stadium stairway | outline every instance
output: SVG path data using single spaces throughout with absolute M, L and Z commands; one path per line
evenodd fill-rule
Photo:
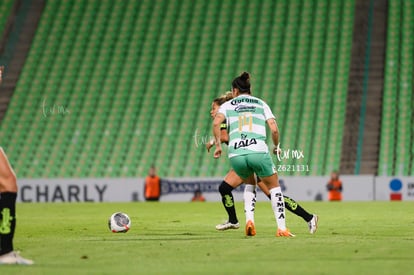
M 354 174 L 377 174 L 379 155 L 379 148 L 381 129 L 381 115 L 384 80 L 384 66 L 385 58 L 386 36 L 387 10 L 387 0 L 376 0 L 374 4 L 372 17 L 373 19 L 369 69 L 367 83 L 366 111 L 364 125 L 364 133 L 363 137 L 359 171 L 354 171 Z
M 11 20 L 13 17 L 19 1 L 9 0 L 4 0 L 0 2 L 0 55 L 3 51 L 4 47 L 4 43 L 3 43 L 8 34 L 13 20 Z
M 16 86 L 20 73 L 23 67 L 35 33 L 43 8 L 45 4 L 45 0 L 20 0 L 16 2 L 15 19 L 11 20 L 13 22 L 10 26 L 10 31 L 4 42 L 6 51 L 2 53 L 1 60 L 6 63 L 0 62 L 5 68 L 3 83 L 0 86 L 0 123 L 3 118 L 12 95 Z M 9 56 L 5 58 L 4 53 Z
M 19 5 L 20 1 L 6 0 L 0 2 L 0 66 L 5 69 L 7 61 L 9 60 L 8 55 L 8 49 L 11 47 L 6 47 L 7 37 L 8 39 L 13 23 L 17 8 Z M 0 92 L 0 122 L 7 108 L 8 102 L 9 104 L 11 94 L 2 93 Z M 2 82 L 6 75 L 5 71 L 2 71 Z M 0 90 L 1 92 L 1 84 L 0 86 Z
M 373 1 L 372 20 L 371 30 L 369 23 L 370 1 L 357 0 L 356 3 L 352 57 L 349 81 L 349 87 L 347 99 L 346 121 L 344 127 L 344 139 L 342 148 L 340 173 L 351 174 L 376 174 L 378 165 L 381 113 L 382 104 L 383 82 L 384 73 L 383 68 L 385 52 L 385 38 L 387 14 L 387 0 Z M 360 132 L 361 108 L 363 108 L 364 118 L 362 132 Z M 366 81 L 366 104 L 364 105 L 364 100 L 363 96 L 364 90 L 364 81 Z M 360 157 L 358 164 L 358 142 L 362 142 Z M 370 38 L 370 47 L 366 46 Z M 359 140 L 361 134 L 363 137 Z

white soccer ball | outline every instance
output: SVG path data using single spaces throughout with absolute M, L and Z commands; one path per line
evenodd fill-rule
M 131 221 L 128 215 L 124 213 L 120 212 L 115 212 L 117 213 L 112 214 L 109 219 L 108 222 L 109 229 L 114 233 L 125 233 L 130 229 L 131 225 Z

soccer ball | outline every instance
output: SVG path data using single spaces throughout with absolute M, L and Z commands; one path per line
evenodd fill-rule
M 124 213 L 120 212 L 115 212 L 117 213 L 112 214 L 109 219 L 108 222 L 108 226 L 110 230 L 114 233 L 125 233 L 129 230 L 131 225 L 131 221 L 128 215 Z

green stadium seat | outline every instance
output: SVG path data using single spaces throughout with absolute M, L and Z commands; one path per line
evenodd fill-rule
M 195 146 L 194 135 L 197 131 L 204 136 L 211 135 L 210 105 L 212 100 L 229 89 L 232 78 L 246 69 L 253 74 L 253 94 L 264 98 L 275 113 L 281 130 L 281 143 L 293 149 L 303 149 L 312 168 L 309 174 L 324 175 L 334 166 L 339 166 L 345 108 L 332 108 L 332 104 L 345 106 L 352 37 L 354 1 L 341 0 L 332 2 L 318 1 L 183 1 L 150 0 L 98 1 L 67 0 L 62 2 L 47 1 L 28 56 L 6 116 L 1 125 L 0 138 L 5 141 L 4 146 L 15 150 L 11 154 L 21 177 L 144 177 L 153 163 L 157 166 L 162 177 L 224 176 L 230 167 L 226 157 L 216 161 L 205 150 L 204 145 Z M 45 118 L 39 108 L 45 99 L 52 106 L 67 106 L 71 113 L 61 116 L 54 114 Z M 392 88 L 399 87 L 400 77 L 387 77 L 387 84 Z M 410 32 L 403 32 L 403 41 L 411 41 Z M 409 57 L 412 48 L 406 47 L 403 52 Z M 391 104 L 400 104 L 397 99 L 390 97 Z M 406 87 L 405 96 L 411 87 Z M 398 142 L 407 142 L 406 137 Z
M 382 116 L 381 125 L 381 134 L 379 158 L 378 171 L 378 175 L 397 175 L 406 176 L 413 175 L 414 166 L 413 157 L 413 133 L 408 129 L 412 129 L 412 103 L 413 99 L 412 92 L 413 58 L 413 17 L 414 7 L 411 1 L 401 2 L 390 2 L 388 13 L 388 25 L 387 27 L 385 73 Z

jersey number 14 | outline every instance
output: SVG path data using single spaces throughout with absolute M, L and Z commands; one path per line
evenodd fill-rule
M 244 113 L 240 115 L 239 116 L 239 132 L 243 131 L 243 127 L 246 126 L 248 126 L 249 132 L 251 132 L 253 127 L 253 118 L 251 113 L 250 112 L 248 113 Z

